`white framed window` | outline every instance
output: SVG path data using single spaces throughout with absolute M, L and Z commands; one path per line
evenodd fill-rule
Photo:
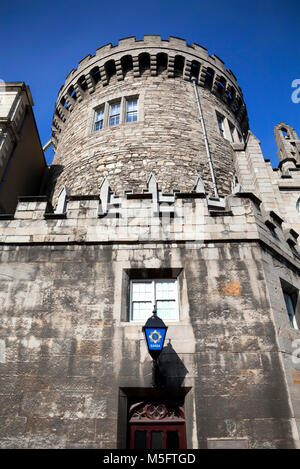
M 138 119 L 138 99 L 136 98 L 129 98 L 127 99 L 126 100 L 126 122 L 136 122 Z
M 220 133 L 223 138 L 225 138 L 224 120 L 224 117 L 221 115 L 217 113 L 217 120 Z
M 121 103 L 120 101 L 115 103 L 110 104 L 109 111 L 109 126 L 111 126 L 118 125 L 120 122 L 120 115 Z
M 130 321 L 146 321 L 152 314 L 154 306 L 155 304 L 157 308 L 157 314 L 162 320 L 173 321 L 179 321 L 177 279 L 157 279 L 155 280 L 131 280 L 130 287 Z
M 296 319 L 294 302 L 291 294 L 284 292 L 284 297 L 288 314 L 290 322 L 291 327 L 295 329 L 299 329 Z
M 228 122 L 230 133 L 231 140 L 234 144 L 235 140 L 235 127 L 228 121 Z
M 104 105 L 97 109 L 95 113 L 95 118 L 94 129 L 95 131 L 100 130 L 103 128 L 104 120 Z

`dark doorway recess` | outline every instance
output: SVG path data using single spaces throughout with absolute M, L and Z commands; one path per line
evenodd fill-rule
M 118 448 L 143 449 L 187 449 L 186 437 L 185 402 L 185 397 L 191 388 L 187 388 L 183 387 L 179 388 L 170 387 L 161 389 L 149 388 L 121 388 L 119 396 L 118 440 Z

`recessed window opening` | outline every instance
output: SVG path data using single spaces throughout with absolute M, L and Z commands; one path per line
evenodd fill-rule
M 92 78 L 95 84 L 97 84 L 101 79 L 99 67 L 94 67 L 90 72 Z
M 300 198 L 299 198 L 296 204 L 296 209 L 299 215 L 300 215 Z
M 184 57 L 180 56 L 176 56 L 175 58 L 174 65 L 174 75 L 175 77 L 179 77 L 183 75 L 184 63 Z
M 235 127 L 229 122 L 228 122 L 230 133 L 231 139 L 234 144 L 235 141 Z
M 134 99 L 127 99 L 126 102 L 126 122 L 136 122 L 138 119 L 138 99 L 136 98 L 132 98 Z
M 143 53 L 139 55 L 139 64 L 140 74 L 142 75 L 146 70 L 150 70 L 150 55 L 147 53 Z
M 75 101 L 77 98 L 76 92 L 73 86 L 70 86 L 68 90 L 68 92 L 69 96 L 71 96 Z
M 85 76 L 84 75 L 80 77 L 78 81 L 78 84 L 84 92 L 85 91 L 87 90 L 87 84 Z
M 198 82 L 199 73 L 200 69 L 200 63 L 196 61 L 192 61 L 191 68 L 191 78 L 195 77 Z
M 217 114 L 217 120 L 220 133 L 223 138 L 225 138 L 224 123 L 224 117 L 219 114 Z
M 119 102 L 111 104 L 110 103 L 109 114 L 109 126 L 111 126 L 118 125 L 120 122 L 120 109 L 121 103 Z
M 60 100 L 60 104 L 66 109 L 68 109 L 68 106 L 66 101 L 65 98 L 63 98 Z
M 214 73 L 213 69 L 209 67 L 208 67 L 206 71 L 204 85 L 204 87 L 211 89 L 213 83 Z
M 299 304 L 298 306 L 299 298 L 299 290 L 284 280 L 280 279 L 281 284 L 284 298 L 285 302 L 286 310 L 288 314 L 290 325 L 293 329 L 299 329 L 300 322 L 299 321 Z
M 238 97 L 237 100 L 236 105 L 234 109 L 235 116 L 236 115 L 237 115 L 241 107 L 242 103 L 241 98 Z
M 235 89 L 231 86 L 230 88 L 229 86 L 228 95 L 228 103 L 230 104 L 234 101 L 235 95 Z
M 218 93 L 222 94 L 224 92 L 226 84 L 226 79 L 225 81 L 224 77 L 220 77 L 218 81 L 217 82 L 217 89 Z
M 103 128 L 104 118 L 104 106 L 100 106 L 102 107 L 96 110 L 96 112 L 95 119 L 94 130 L 100 130 Z
M 133 70 L 133 63 L 132 56 L 128 55 L 127 55 L 121 58 L 121 65 L 123 73 L 124 78 L 126 77 L 127 73 Z
M 109 82 L 112 77 L 116 74 L 116 70 L 115 61 L 113 60 L 109 60 L 104 66 L 105 69 L 108 82 Z
M 289 139 L 289 135 L 286 129 L 285 128 L 281 128 L 281 131 L 284 137 L 284 138 L 288 140 Z
M 130 317 L 131 321 L 144 321 L 151 316 L 155 305 L 157 309 L 157 313 L 160 318 L 164 320 L 174 321 L 178 321 L 179 317 L 178 308 L 178 304 L 177 279 L 158 279 L 156 280 L 131 280 L 130 288 L 131 292 L 130 297 Z
M 161 74 L 166 70 L 167 70 L 168 61 L 168 57 L 167 54 L 163 53 L 159 53 L 158 55 L 157 53 L 157 73 L 158 75 Z
M 298 326 L 295 315 L 295 308 L 294 299 L 292 295 L 288 293 L 284 293 L 284 297 L 287 310 L 291 327 L 295 329 L 298 329 Z
M 55 109 L 55 114 L 58 118 L 62 120 L 61 116 L 57 109 Z

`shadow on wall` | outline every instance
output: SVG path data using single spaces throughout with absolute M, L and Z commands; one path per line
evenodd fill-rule
M 158 360 L 159 366 L 157 377 L 158 385 L 162 387 L 180 387 L 182 384 L 188 372 L 184 364 L 175 351 L 170 342 L 169 342 L 167 346 L 163 348 Z
M 56 184 L 56 182 L 59 177 L 63 171 L 65 166 L 61 165 L 50 165 L 47 170 L 43 184 L 41 188 L 41 195 L 46 195 L 51 199 L 52 199 Z

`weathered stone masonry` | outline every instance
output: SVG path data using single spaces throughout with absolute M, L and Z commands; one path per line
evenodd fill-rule
M 292 362 L 292 342 L 299 338 L 299 330 L 291 329 L 283 294 L 283 284 L 299 291 L 300 258 L 297 253 L 300 218 L 297 208 L 300 183 L 299 141 L 295 130 L 283 122 L 276 126 L 275 133 L 280 152 L 280 166 L 274 169 L 263 157 L 258 139 L 250 132 L 242 94 L 234 76 L 217 56 L 208 56 L 205 49 L 174 37 L 164 42 L 158 36 L 145 36 L 143 41 L 128 38 L 99 49 L 94 57 L 88 56 L 68 76 L 58 95 L 53 122 L 53 138 L 57 152 L 44 191 L 37 197 L 20 197 L 15 213 L 0 215 L 0 448 L 128 448 L 128 411 L 130 403 L 148 398 L 165 400 L 171 397 L 183 400 L 188 448 L 208 448 L 213 442 L 220 445 L 246 443 L 251 448 L 299 448 L 300 414 L 300 365 Z M 162 389 L 152 389 L 152 366 L 140 324 L 129 320 L 129 281 L 136 278 L 178 278 L 179 322 L 168 323 L 167 338 L 160 362 Z M 94 108 L 117 98 L 137 95 L 139 99 L 138 121 L 93 131 Z M 191 79 L 196 76 L 220 196 L 218 200 L 211 196 L 211 180 Z M 230 143 L 229 122 L 241 133 L 242 140 Z M 219 132 L 216 111 L 225 117 L 225 139 Z

